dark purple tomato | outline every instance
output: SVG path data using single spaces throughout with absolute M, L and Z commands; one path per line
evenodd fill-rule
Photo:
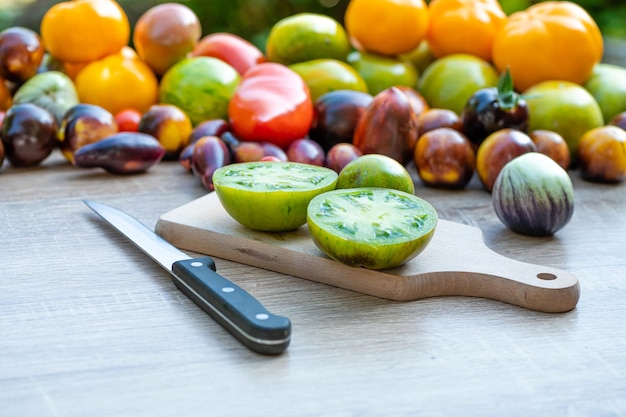
M 44 56 L 44 47 L 40 36 L 32 30 L 24 27 L 10 27 L 0 32 L 0 77 L 15 83 L 19 84 L 27 80 L 36 74 Z
M 192 171 L 195 176 L 199 178 L 204 188 L 210 191 L 214 191 L 212 177 L 215 170 L 231 163 L 231 154 L 229 149 L 223 140 L 216 136 L 204 136 L 195 142 L 192 158 Z
M 317 142 L 306 138 L 298 139 L 291 143 L 286 152 L 289 161 L 294 162 L 306 163 L 311 165 L 324 166 L 326 157 L 326 154 L 322 148 Z
M 268 142 L 260 142 L 242 141 L 231 147 L 232 153 L 234 163 L 235 162 L 252 162 L 259 161 L 267 157 L 274 157 L 278 160 L 284 161 L 288 160 L 286 152 L 278 146 Z
M 480 145 L 485 138 L 496 131 L 509 128 L 528 133 L 529 112 L 526 100 L 514 91 L 512 78 L 507 70 L 500 79 L 497 87 L 490 87 L 479 89 L 469 98 L 461 114 L 462 131 L 474 145 Z
M 179 155 L 179 162 L 186 171 L 192 172 L 192 159 L 195 142 L 191 143 L 184 148 Z
M 210 119 L 212 120 L 207 120 L 200 123 L 194 127 L 191 134 L 189 138 L 189 143 L 191 144 L 195 142 L 202 137 L 207 136 L 215 136 L 220 137 L 226 132 L 230 132 L 230 124 L 226 120 L 220 119 Z
M 281 148 L 273 143 L 267 142 L 262 142 L 260 143 L 264 153 L 264 156 L 273 156 L 277 158 L 282 161 L 289 161 L 286 152 Z
M 4 161 L 5 155 L 4 146 L 1 140 L 0 142 L 0 169 L 2 166 Z
M 164 147 L 154 136 L 136 132 L 120 132 L 79 148 L 74 154 L 73 162 L 74 166 L 82 168 L 101 168 L 112 174 L 134 174 L 144 172 L 162 160 L 166 152 Z
M 610 125 L 618 126 L 619 127 L 625 130 L 626 130 L 626 111 L 625 111 L 615 115 L 609 122 Z
M 309 133 L 309 138 L 320 144 L 326 153 L 332 146 L 338 143 L 352 143 L 354 131 L 359 120 L 364 111 L 371 103 L 373 99 L 372 95 L 362 92 L 351 90 L 335 90 L 319 97 L 314 104 L 315 115 Z
M 37 165 L 49 156 L 57 144 L 57 123 L 55 117 L 48 111 L 32 103 L 23 103 L 14 105 L 7 110 L 0 133 L 6 157 L 13 166 L 20 167 Z
M 338 143 L 331 148 L 327 153 L 326 158 L 326 167 L 334 170 L 335 172 L 340 173 L 343 168 L 350 162 L 356 159 L 363 154 L 358 148 L 351 143 Z

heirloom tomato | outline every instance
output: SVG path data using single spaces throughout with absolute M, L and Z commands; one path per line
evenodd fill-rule
M 503 167 L 494 184 L 492 196 L 493 207 L 498 218 L 511 230 L 524 235 L 540 237 L 552 235 L 568 224 L 574 214 L 574 188 L 568 172 L 547 156 L 536 152 L 530 152 L 513 159 Z
M 231 65 L 241 76 L 250 68 L 255 65 L 267 61 L 262 51 L 254 45 L 246 40 L 236 35 L 228 33 L 212 33 L 200 39 L 191 52 L 191 56 L 207 56 L 220 59 Z
M 344 60 L 351 49 L 346 32 L 339 22 L 328 16 L 314 13 L 301 13 L 279 20 L 271 29 L 266 44 L 266 53 L 269 60 L 286 65 L 323 58 L 330 59 Z
M 434 56 L 439 57 L 457 53 L 467 53 L 481 58 L 487 61 L 491 61 L 492 47 L 493 41 L 497 32 L 506 22 L 507 17 L 497 0 L 439 0 L 430 2 L 429 6 L 430 22 L 427 37 L 429 47 Z
M 596 64 L 600 61 L 603 55 L 603 41 L 601 33 L 595 21 L 581 6 L 569 1 L 548 1 L 536 4 L 524 10 L 511 15 L 504 26 L 498 32 L 494 40 L 492 60 L 499 71 L 510 69 L 517 90 L 522 91 L 542 81 L 561 80 L 582 84 L 587 80 Z
M 353 90 L 368 93 L 368 87 L 366 83 L 359 73 L 351 66 L 344 62 L 334 59 L 315 59 L 290 65 L 289 68 L 299 74 L 308 86 L 311 96 L 311 100 L 315 101 L 321 96 L 329 92 L 339 90 Z
M 12 103 L 12 96 L 11 91 L 8 86 L 5 80 L 0 77 L 0 111 L 5 111 L 11 107 Z
M 385 155 L 379 154 L 367 154 L 359 157 L 348 163 L 339 173 L 336 189 L 340 189 L 366 187 L 373 187 L 394 189 L 413 194 L 415 190 L 413 179 L 405 167 L 399 162 Z
M 40 33 L 45 46 L 51 55 L 63 62 L 87 62 L 102 58 L 110 54 L 119 52 L 121 48 L 127 45 L 130 37 L 130 25 L 126 14 L 119 4 L 112 0 L 75 0 L 61 2 L 54 5 L 46 11 L 41 22 Z
M 32 77 L 37 73 L 43 59 L 45 50 L 40 36 L 34 31 L 25 27 L 14 26 L 0 31 L 0 77 L 13 83 L 20 84 Z
M 490 134 L 498 130 L 506 128 L 513 128 L 524 132 L 528 131 L 528 106 L 524 98 L 514 91 L 512 79 L 508 70 L 506 70 L 499 82 L 497 87 L 489 87 L 477 90 L 468 100 L 461 114 L 463 132 L 474 144 L 479 145 Z
M 311 126 L 314 115 L 313 104 L 308 87 L 298 74 L 284 65 L 271 62 L 267 62 L 256 65 L 245 73 L 233 96 L 228 105 L 228 115 L 232 130 L 236 137 L 242 140 L 253 141 L 268 141 L 285 149 L 292 141 L 306 136 Z
M 414 160 L 418 175 L 424 184 L 430 187 L 453 189 L 462 189 L 470 182 L 475 171 L 475 153 L 472 143 L 459 131 L 446 127 L 442 127 L 427 132 L 420 137 L 414 149 Z
M 193 10 L 182 4 L 172 2 L 155 5 L 144 12 L 136 22 L 133 33 L 133 41 L 139 55 L 156 74 L 162 75 L 172 66 L 186 57 L 193 49 L 200 37 L 202 30 L 200 21 Z
M 626 67 L 613 64 L 604 63 L 600 63 L 595 66 L 589 79 L 585 82 L 584 86 L 594 97 L 600 106 L 605 123 L 609 122 L 619 113 L 626 111 Z
M 429 14 L 427 4 L 422 0 L 351 0 L 348 4 L 344 17 L 346 28 L 351 41 L 358 50 L 392 56 L 409 52 L 416 48 L 425 37 L 429 22 Z
M 329 151 L 330 148 L 339 143 L 352 143 L 355 129 L 361 117 L 372 102 L 373 98 L 370 94 L 352 90 L 337 90 L 325 94 L 316 100 L 314 104 L 314 112 L 315 116 L 309 131 L 309 137 L 319 143 L 325 151 Z
M 128 109 L 124 109 L 114 114 L 114 118 L 118 126 L 118 130 L 121 132 L 136 132 L 142 117 L 142 113 L 135 109 L 130 108 Z
M 166 72 L 162 78 L 159 87 L 159 94 L 160 102 L 177 106 L 188 114 L 194 126 L 204 121 L 214 119 L 226 119 L 228 112 L 228 104 L 240 80 L 239 73 L 231 66 L 222 60 L 211 57 L 198 56 L 184 59 L 177 63 Z
M 77 73 L 74 83 L 81 102 L 100 106 L 114 114 L 131 107 L 141 112 L 147 111 L 149 107 L 157 102 L 159 85 L 155 75 L 147 64 L 141 60 L 131 48 L 124 47 L 121 52 L 109 55 L 104 58 L 91 62 Z
M 441 108 L 451 110 L 460 115 L 468 99 L 478 90 L 482 88 L 497 86 L 499 77 L 495 68 L 488 62 L 475 56 L 467 54 L 452 54 L 439 59 L 428 66 L 419 79 L 418 90 L 432 108 Z
M 438 219 L 437 211 L 426 201 L 412 194 L 392 189 L 363 187 L 364 188 L 339 189 L 320 194 L 312 199 L 307 208 L 307 220 L 309 231 L 315 244 L 329 257 L 350 266 L 379 270 L 398 267 L 416 256 L 424 250 L 434 234 Z
M 226 212 L 238 222 L 254 230 L 278 232 L 296 229 L 306 223 L 307 207 L 311 199 L 318 194 L 335 189 L 338 173 L 328 168 L 301 163 L 260 161 L 230 164 L 216 170 L 213 174 L 213 186 Z
M 584 133 L 594 128 L 602 126 L 604 122 L 600 106 L 592 95 L 580 85 L 565 81 L 544 81 L 523 92 L 527 99 L 529 114 L 529 131 L 542 129 L 556 132 L 564 138 L 568 145 L 572 159 L 574 159 L 579 140 Z
M 577 159 L 579 166 L 581 177 L 586 180 L 595 182 L 616 183 L 621 182 L 626 176 L 626 131 L 616 126 L 608 125 L 592 129 L 586 132 L 580 140 L 577 152 Z
M 411 63 L 395 57 L 388 57 L 364 52 L 354 51 L 347 56 L 348 63 L 354 67 L 361 76 L 367 85 L 369 94 L 375 95 L 388 88 L 396 86 L 416 87 L 418 79 L 418 73 Z
M 409 162 L 416 142 L 418 138 L 417 119 L 418 117 L 414 111 L 408 96 L 395 87 L 391 87 L 376 95 L 371 103 L 360 118 L 355 128 L 352 143 L 364 154 L 376 153 L 388 156 L 403 164 Z

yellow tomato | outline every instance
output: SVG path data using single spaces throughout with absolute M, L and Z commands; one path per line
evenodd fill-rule
M 497 0 L 439 0 L 431 2 L 429 6 L 430 18 L 430 23 L 427 36 L 428 44 L 433 55 L 440 57 L 457 53 L 463 53 L 477 56 L 487 61 L 491 59 L 493 41 L 497 32 L 506 22 L 507 17 Z
M 154 73 L 143 61 L 138 58 L 131 48 L 127 47 L 118 53 L 110 55 L 102 59 L 93 62 L 84 67 L 74 79 L 80 102 L 98 105 L 115 114 L 122 110 L 130 108 L 143 112 L 147 111 L 149 107 L 157 102 L 158 94 L 158 81 Z
M 344 17 L 346 28 L 351 41 L 358 49 L 384 55 L 394 55 L 407 53 L 416 48 L 425 37 L 428 28 L 429 20 L 428 8 L 423 0 L 351 0 L 346 10 Z
M 494 39 L 492 60 L 499 71 L 510 69 L 516 89 L 522 91 L 542 81 L 557 80 L 568 81 L 578 84 L 584 83 L 591 74 L 595 65 L 601 60 L 603 53 L 603 41 L 601 33 L 597 25 L 590 15 L 580 6 L 568 1 L 549 1 L 536 4 L 522 11 L 512 14 Z
M 130 36 L 130 27 L 128 19 L 124 11 L 117 2 L 110 0 L 73 0 L 55 4 L 47 10 L 43 17 L 40 29 L 42 39 L 46 48 L 51 55 L 63 62 L 89 62 L 117 52 L 128 43 Z

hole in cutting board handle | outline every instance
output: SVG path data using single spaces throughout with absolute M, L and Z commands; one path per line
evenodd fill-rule
M 538 273 L 537 276 L 537 278 L 544 280 L 553 280 L 557 278 L 558 277 L 554 274 L 550 273 Z

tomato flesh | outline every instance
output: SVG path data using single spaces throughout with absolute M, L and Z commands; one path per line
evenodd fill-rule
M 295 229 L 306 223 L 307 207 L 311 199 L 317 195 L 335 189 L 338 173 L 328 168 L 300 163 L 286 162 L 260 161 L 231 164 L 218 169 L 213 175 L 213 185 L 226 212 L 237 221 L 245 226 L 258 231 L 281 232 Z
M 412 194 L 392 189 L 362 187 L 364 188 L 339 189 L 321 194 L 312 199 L 307 209 L 307 223 L 314 242 L 329 257 L 350 266 L 359 266 L 371 269 L 387 269 L 400 266 L 416 256 L 428 245 L 434 233 L 438 220 L 438 213 L 428 202 Z

